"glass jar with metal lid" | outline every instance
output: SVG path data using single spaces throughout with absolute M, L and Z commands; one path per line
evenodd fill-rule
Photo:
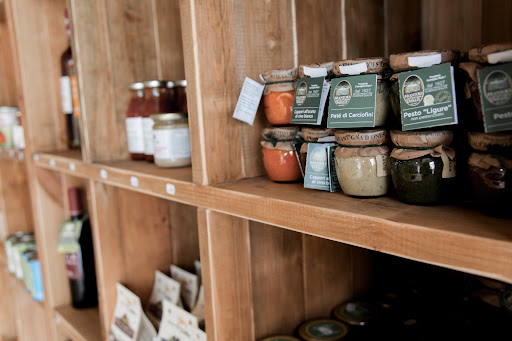
M 161 113 L 150 115 L 155 123 L 153 127 L 154 159 L 156 165 L 163 168 L 184 167 L 191 165 L 191 152 L 190 135 L 187 115 L 183 113 Z
M 144 104 L 143 125 L 144 129 L 144 145 L 145 149 L 144 153 L 147 161 L 153 162 L 154 158 L 153 153 L 154 155 L 153 135 L 152 131 L 154 123 L 151 114 L 171 112 L 173 111 L 173 100 L 171 94 L 171 90 L 168 86 L 168 81 L 160 80 L 152 80 L 144 82 L 144 95 L 145 99 Z
M 303 340 L 308 341 L 336 340 L 342 340 L 346 336 L 349 331 L 348 325 L 340 321 L 335 320 L 331 319 L 316 319 L 307 321 L 300 325 L 298 331 L 299 335 Z
M 143 116 L 145 108 L 144 87 L 144 82 L 136 82 L 129 85 L 131 96 L 126 113 L 126 117 L 125 121 L 126 125 L 126 134 L 128 151 L 133 160 L 141 160 L 145 159 L 144 135 Z

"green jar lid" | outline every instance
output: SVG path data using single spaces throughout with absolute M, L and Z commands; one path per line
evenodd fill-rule
M 314 319 L 316 320 L 305 321 L 299 328 L 299 336 L 303 339 L 307 341 L 337 340 L 342 340 L 347 334 L 350 328 L 343 322 L 331 319 Z
M 339 306 L 334 310 L 333 315 L 338 319 L 351 325 L 358 326 L 363 326 L 380 314 L 380 307 L 373 304 L 366 302 L 348 302 Z
M 284 335 L 273 335 L 275 336 L 270 336 L 260 340 L 261 341 L 300 341 L 300 340 L 292 336 Z

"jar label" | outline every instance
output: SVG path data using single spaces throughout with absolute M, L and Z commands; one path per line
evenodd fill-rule
M 68 279 L 73 280 L 81 280 L 83 276 L 83 271 L 82 256 L 80 246 L 77 252 L 73 253 L 69 253 L 65 254 L 65 261 Z
M 304 180 L 304 188 L 308 188 L 328 191 L 332 192 L 339 191 L 340 188 L 335 168 L 334 155 L 335 145 L 331 143 L 309 143 L 308 147 L 308 151 L 306 159 L 305 175 Z
M 71 85 L 71 89 L 73 108 L 73 113 L 76 118 L 78 118 L 81 116 L 80 103 L 79 98 L 79 94 L 78 81 L 76 76 L 71 76 L 70 79 Z
M 324 110 L 331 83 L 325 80 L 325 77 L 318 77 L 314 78 L 297 79 L 291 122 L 295 124 L 305 124 L 320 125 L 324 114 Z
M 448 63 L 437 65 L 399 74 L 398 78 L 399 84 L 400 100 L 402 124 L 402 130 L 406 131 L 432 127 L 456 124 L 458 123 L 455 90 L 454 74 L 453 67 Z
M 142 120 L 143 124 L 144 144 L 144 154 L 147 155 L 153 155 L 154 153 L 153 129 L 154 122 L 152 118 L 148 117 L 143 117 Z
M 173 160 L 187 158 L 191 158 L 191 150 L 189 128 L 177 128 L 175 129 L 158 129 L 153 131 L 154 141 L 154 155 L 156 159 L 163 160 Z
M 126 124 L 127 144 L 129 153 L 136 154 L 143 154 L 145 151 L 144 136 L 143 117 L 129 117 L 125 119 Z
M 64 76 L 60 77 L 60 86 L 61 104 L 62 112 L 65 114 L 72 114 L 73 112 L 73 101 L 72 96 L 71 81 L 69 76 Z
M 333 79 L 330 91 L 330 95 L 327 124 L 328 128 L 350 128 L 371 127 L 375 127 L 375 122 L 377 91 L 377 74 L 366 75 L 342 77 Z M 381 105 L 387 105 L 383 101 Z
M 80 247 L 78 242 L 80 237 L 83 223 L 87 217 L 86 215 L 80 220 L 68 220 L 62 223 L 59 234 L 58 246 L 57 251 L 63 254 L 73 253 L 77 253 Z
M 377 168 L 377 176 L 380 177 L 385 177 L 390 175 L 389 158 L 388 156 L 384 155 L 377 155 L 375 157 Z
M 478 76 L 480 87 L 480 92 L 484 122 L 485 133 L 512 130 L 512 63 L 507 63 L 499 65 L 485 68 L 478 70 Z
M 441 158 L 443 163 L 442 178 L 452 178 L 456 176 L 456 162 L 452 160 L 448 157 L 446 153 L 442 152 L 441 154 Z

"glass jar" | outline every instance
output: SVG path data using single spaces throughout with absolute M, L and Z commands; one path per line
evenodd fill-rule
M 152 114 L 161 113 L 172 112 L 174 106 L 171 91 L 168 86 L 168 81 L 151 80 L 151 81 L 144 82 L 144 95 L 145 99 L 143 119 L 145 156 L 146 160 L 150 162 L 154 162 L 154 156 L 153 133 L 152 131 L 154 122 L 151 117 Z
M 468 142 L 475 152 L 471 154 L 468 160 L 468 172 L 472 187 L 473 193 L 473 200 L 479 210 L 486 214 L 494 216 L 511 218 L 512 214 L 510 209 L 512 206 L 512 134 L 508 133 L 468 133 Z
M 302 175 L 296 151 L 295 152 L 294 144 L 298 130 L 298 127 L 283 127 L 279 128 L 265 128 L 262 133 L 266 141 L 261 141 L 264 167 L 270 179 L 277 182 L 294 182 L 302 179 Z
M 388 131 L 380 129 L 373 129 L 371 130 L 337 130 L 335 134 L 338 145 L 335 151 L 335 160 L 337 177 L 342 190 L 346 194 L 354 196 L 362 196 L 371 197 L 385 195 L 389 190 L 391 181 L 389 167 L 389 148 L 385 145 L 388 141 Z
M 390 79 L 390 88 L 391 90 L 389 94 L 392 110 L 394 114 L 395 120 L 394 124 L 397 128 L 401 127 L 401 111 L 400 96 L 401 92 L 399 88 L 399 84 L 398 77 L 400 73 L 408 72 L 418 68 L 429 67 L 438 64 L 447 63 L 449 62 L 453 64 L 459 61 L 459 51 L 451 50 L 422 50 L 424 51 L 408 52 L 409 53 L 394 54 L 390 56 L 390 65 L 393 70 L 393 74 Z M 441 55 L 440 61 L 427 61 L 420 63 L 409 58 L 416 58 L 423 57 L 428 59 L 429 56 L 440 55 Z M 408 93 L 416 91 L 416 83 L 410 83 L 405 91 Z M 419 64 L 420 66 L 415 66 Z
M 143 117 L 145 108 L 144 95 L 144 83 L 142 82 L 131 83 L 129 87 L 131 95 L 128 107 L 126 113 L 126 133 L 128 152 L 130 153 L 130 157 L 134 160 L 144 160 L 145 158 L 144 151 L 145 153 Z
M 13 135 L 13 128 L 16 124 L 17 120 L 17 112 L 20 110 L 16 107 L 0 107 L 0 147 L 7 148 L 13 148 L 14 144 Z
M 328 128 L 313 128 L 305 127 L 301 129 L 302 137 L 306 143 L 302 143 L 299 154 L 301 166 L 304 173 L 305 173 L 305 169 L 307 157 L 308 145 L 309 142 L 314 142 L 312 143 L 318 142 L 320 138 L 325 138 L 334 134 L 334 129 Z
M 174 101 L 175 109 L 177 112 L 181 112 L 185 113 L 188 112 L 187 101 L 187 81 L 185 80 L 174 81 Z
M 165 168 L 184 167 L 191 165 L 191 152 L 190 135 L 187 115 L 183 113 L 160 113 L 151 115 L 155 123 L 153 127 L 154 147 L 154 161 L 157 166 Z
M 25 141 L 24 130 L 22 125 L 21 116 L 21 112 L 17 110 L 16 117 L 16 123 L 13 127 L 12 129 L 13 141 L 13 145 L 15 149 L 21 150 L 25 149 Z
M 415 131 L 405 132 L 394 130 L 391 134 L 391 138 L 396 147 L 392 151 L 390 159 L 390 166 L 393 183 L 399 199 L 405 203 L 422 205 L 435 204 L 448 200 L 453 194 L 455 175 L 455 151 L 447 146 L 452 142 L 453 136 L 452 131 Z
M 374 321 L 379 315 L 381 311 L 379 307 L 373 304 L 367 302 L 357 301 L 355 302 L 347 302 L 335 308 L 333 312 L 333 316 L 337 319 L 348 324 L 352 326 L 366 326 Z
M 377 57 L 379 58 L 362 58 L 338 61 L 334 65 L 334 74 L 337 76 L 345 76 L 369 74 L 377 74 L 377 87 L 375 113 L 375 127 L 385 126 L 388 122 L 388 119 L 391 112 L 391 106 L 389 97 L 390 87 L 389 81 L 385 80 L 381 74 L 389 69 L 389 58 Z
M 300 325 L 298 331 L 299 335 L 303 340 L 308 341 L 335 340 L 342 340 L 349 332 L 349 327 L 343 322 L 331 319 L 315 319 L 304 322 Z
M 297 77 L 297 68 L 293 68 L 288 70 L 270 70 L 263 73 L 260 77 L 264 80 L 265 86 L 263 97 L 263 102 L 266 118 L 273 125 L 286 125 L 291 123 L 291 118 L 295 93 L 295 81 Z

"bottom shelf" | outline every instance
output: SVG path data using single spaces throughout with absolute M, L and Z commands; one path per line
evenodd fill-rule
M 80 309 L 76 309 L 71 306 L 63 306 L 55 308 L 55 318 L 57 327 L 62 335 L 75 341 L 94 341 L 102 339 L 99 314 L 98 308 Z

